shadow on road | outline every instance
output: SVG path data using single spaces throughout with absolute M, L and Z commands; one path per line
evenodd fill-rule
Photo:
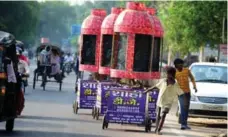
M 210 124 L 204 123 L 202 123 L 190 122 L 191 125 L 198 126 L 202 127 L 202 126 L 210 128 L 227 128 L 227 124 L 223 123 L 217 123 L 219 124 L 215 123 L 212 124 L 208 123 Z
M 27 121 L 29 120 L 25 121 L 21 120 L 18 119 L 15 123 L 15 127 L 20 127 L 20 125 L 23 125 L 23 127 L 29 127 L 29 128 L 33 127 L 38 128 L 36 127 L 40 128 L 38 127 L 47 128 L 51 128 L 49 127 L 54 128 L 63 128 L 67 127 L 63 124 L 51 123 L 46 122 L 32 121 Z
M 39 131 L 19 131 L 7 132 L 4 130 L 0 130 L 0 136 L 7 137 L 106 137 L 104 136 L 97 135 L 83 134 L 71 133 L 55 132 Z
M 80 112 L 75 115 L 82 115 L 91 116 L 92 118 L 92 114 L 90 113 L 80 113 Z
M 204 127 L 213 128 L 227 128 L 227 124 L 228 123 L 224 122 L 220 123 L 222 122 L 218 123 L 220 122 L 216 123 L 215 122 L 213 123 L 207 122 L 203 121 L 205 122 L 200 121 L 202 122 L 198 121 L 200 122 L 194 121 L 196 122 L 192 121 L 187 122 L 192 126 Z M 176 123 L 178 123 L 177 120 L 171 119 L 169 119 L 169 122 Z
M 54 117 L 40 116 L 34 116 L 24 115 L 18 118 L 21 119 L 31 119 L 35 120 L 33 119 L 40 120 L 45 120 L 60 121 L 67 121 L 76 122 L 91 123 L 101 123 L 99 121 L 93 120 L 86 120 L 78 119 L 66 118 Z
M 109 129 L 105 129 L 111 131 L 116 131 L 129 132 L 134 133 L 132 132 L 137 133 L 148 134 L 150 134 L 144 131 L 145 130 L 140 130 L 142 128 L 139 128 L 139 130 L 128 129 L 121 129 L 117 128 L 119 129 L 113 128 L 107 128 Z M 154 131 L 150 132 L 153 133 L 153 132 Z
M 151 132 L 146 132 L 143 130 L 138 130 L 124 129 L 119 129 L 109 128 L 106 130 L 114 131 L 118 131 L 127 132 L 134 133 L 147 134 L 151 134 L 151 135 L 155 134 L 154 130 L 153 128 Z M 162 135 L 169 136 L 179 136 L 177 134 L 170 131 L 171 132 L 166 131 L 162 131 Z M 195 137 L 197 136 L 186 134 L 182 134 L 184 133 L 180 134 L 184 137 L 186 136 L 189 137 Z

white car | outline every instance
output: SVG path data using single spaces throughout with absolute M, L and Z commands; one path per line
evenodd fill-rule
M 195 78 L 196 84 L 198 91 L 199 92 L 195 93 L 192 84 L 190 84 L 192 93 L 191 98 L 189 116 L 192 117 L 213 118 L 222 118 L 227 119 L 227 109 L 228 91 L 227 76 L 228 64 L 218 63 L 210 63 L 203 62 L 199 63 L 194 63 L 189 67 L 191 71 Z

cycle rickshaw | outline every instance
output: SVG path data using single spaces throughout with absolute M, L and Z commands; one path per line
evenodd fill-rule
M 14 120 L 20 114 L 23 109 L 24 103 L 20 98 L 21 78 L 18 72 L 18 61 L 16 53 L 16 42 L 15 37 L 11 34 L 6 32 L 0 31 L 0 122 L 2 122 L 6 121 L 6 125 L 5 127 L 7 131 L 12 131 L 14 127 Z
M 44 91 L 45 89 L 47 81 L 48 82 L 55 82 L 59 83 L 59 91 L 61 91 L 62 86 L 63 74 L 63 70 L 60 69 L 63 67 L 59 67 L 60 72 L 55 74 L 52 74 L 53 69 L 52 68 L 58 65 L 62 64 L 60 61 L 61 56 L 63 55 L 63 51 L 56 45 L 55 45 L 48 43 L 44 43 L 46 44 L 42 44 L 37 48 L 36 52 L 37 62 L 37 70 L 36 68 L 34 72 L 33 85 L 33 89 L 35 89 L 36 83 L 37 81 L 42 81 L 41 87 L 42 85 Z M 57 64 L 51 64 L 51 55 L 52 54 L 58 55 L 59 57 L 58 61 L 59 60 Z M 40 58 L 43 53 L 43 52 L 47 52 L 51 54 L 44 55 L 45 59 L 45 61 L 41 61 L 44 60 Z M 47 80 L 54 77 L 55 81 L 51 80 Z M 42 76 L 42 78 L 43 79 L 39 80 L 39 76 Z

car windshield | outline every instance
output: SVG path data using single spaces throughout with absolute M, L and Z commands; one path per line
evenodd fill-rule
M 201 82 L 218 83 L 222 83 L 227 84 L 227 67 L 223 66 L 218 66 L 202 65 L 196 65 L 191 68 L 191 72 L 192 72 L 195 78 L 196 82 Z

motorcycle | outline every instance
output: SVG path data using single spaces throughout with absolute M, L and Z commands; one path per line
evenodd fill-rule
M 72 66 L 73 66 L 71 62 L 66 62 L 64 65 L 65 71 L 67 74 L 68 76 L 72 71 Z
M 21 75 L 22 85 L 21 87 L 23 92 L 25 93 L 26 89 L 26 88 L 28 85 L 28 77 L 30 77 L 26 74 L 19 74 Z

